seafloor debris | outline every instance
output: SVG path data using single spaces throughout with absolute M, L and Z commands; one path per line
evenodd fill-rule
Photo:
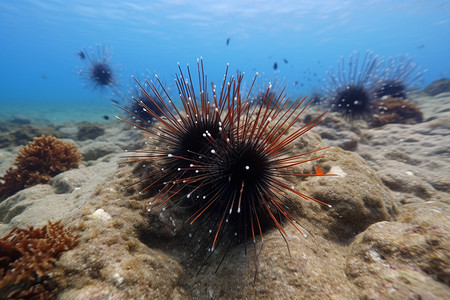
M 15 164 L 16 168 L 10 168 L 3 177 L 0 177 L 0 199 L 9 196 L 22 189 L 28 187 L 41 183 L 49 182 L 50 178 L 62 172 L 78 167 L 79 163 L 82 158 L 77 149 L 77 147 L 70 143 L 62 141 L 54 137 L 42 135 L 20 149 L 18 155 L 15 160 Z
M 30 299 L 28 298 L 44 299 L 52 298 L 50 290 L 54 288 L 51 273 L 54 268 L 54 264 L 63 253 L 75 247 L 78 243 L 78 237 L 72 233 L 72 231 L 63 227 L 60 220 L 52 224 L 49 220 L 48 225 L 35 229 L 31 226 L 27 229 L 23 229 L 15 228 L 0 240 L 0 299 Z

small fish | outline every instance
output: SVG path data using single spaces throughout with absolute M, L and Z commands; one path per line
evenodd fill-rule
M 46 79 L 49 77 L 45 74 L 44 74 L 40 77 L 45 80 Z
M 85 59 L 85 55 L 83 51 L 79 51 L 78 55 L 80 59 L 84 60 Z
M 273 65 L 273 69 L 276 70 L 277 70 L 278 66 L 276 61 Z
M 294 81 L 293 83 L 294 87 L 296 85 L 298 85 L 298 81 Z
M 226 41 L 226 45 L 228 46 L 230 42 L 230 37 L 228 37 Z
M 109 120 L 109 116 L 108 115 L 104 115 L 103 118 L 103 119 L 108 120 Z
M 419 49 L 423 49 L 425 46 L 425 44 L 422 44 L 416 47 Z
M 288 61 L 286 58 L 285 58 L 283 58 L 284 63 L 286 63 L 287 65 Z

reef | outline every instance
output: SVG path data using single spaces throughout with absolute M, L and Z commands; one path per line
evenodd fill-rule
M 73 234 L 71 230 L 64 228 L 60 221 L 53 223 L 49 221 L 48 225 L 35 229 L 31 226 L 27 229 L 14 228 L 7 235 L 0 239 L 0 298 L 5 299 L 52 299 L 54 295 L 51 291 L 55 288 L 55 279 L 52 273 L 55 267 L 55 263 L 63 253 L 75 247 L 78 243 L 78 237 Z
M 388 96 L 374 101 L 375 110 L 371 120 L 371 127 L 379 127 L 391 123 L 412 124 L 421 123 L 423 120 L 423 114 L 417 106 L 411 102 L 404 100 L 400 98 L 395 98 Z
M 62 141 L 54 137 L 42 135 L 41 137 L 34 138 L 34 140 L 19 150 L 19 153 L 15 160 L 15 168 L 10 168 L 3 177 L 0 177 L 0 199 L 9 196 L 22 189 L 28 187 L 41 183 L 45 183 L 49 181 L 51 177 L 70 169 L 78 167 L 82 157 L 78 152 L 77 147 L 70 143 Z

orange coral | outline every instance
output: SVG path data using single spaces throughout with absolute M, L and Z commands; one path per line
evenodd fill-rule
M 36 184 L 48 182 L 50 178 L 60 173 L 68 170 L 77 167 L 82 157 L 78 152 L 76 147 L 70 143 L 61 141 L 54 137 L 42 135 L 20 149 L 18 155 L 15 160 L 16 169 L 9 169 L 3 177 L 0 177 L 0 198 L 11 195 L 24 188 L 32 186 Z
M 0 239 L 0 298 L 9 298 L 37 296 L 49 293 L 45 288 L 47 277 L 54 267 L 55 261 L 60 257 L 62 253 L 71 249 L 78 244 L 78 237 L 73 235 L 71 231 L 64 228 L 60 221 L 53 223 L 49 221 L 47 225 L 37 229 L 30 227 L 27 229 L 21 229 L 15 228 L 8 234 Z

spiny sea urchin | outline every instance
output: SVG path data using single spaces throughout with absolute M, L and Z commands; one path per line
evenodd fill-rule
M 111 49 L 103 45 L 97 45 L 96 52 L 92 49 L 84 50 L 79 52 L 78 55 L 81 60 L 84 64 L 84 67 L 80 68 L 78 73 L 87 83 L 92 85 L 94 89 L 99 88 L 110 87 L 114 87 L 117 83 L 117 79 L 111 65 Z
M 163 107 L 161 101 L 157 100 L 157 96 L 153 92 L 146 81 L 148 79 L 136 79 L 133 77 L 130 90 L 128 94 L 131 94 L 133 98 L 137 100 L 137 101 L 129 98 L 125 99 L 126 106 L 127 110 L 133 113 L 135 122 L 142 123 L 151 123 L 156 120 L 142 107 L 141 102 L 153 111 L 159 113 L 161 117 L 162 115 L 159 109 L 155 106 L 141 90 L 143 88 L 148 95 L 155 100 L 159 107 Z M 162 89 L 158 89 L 158 94 L 164 98 L 167 98 L 164 93 Z M 149 78 L 149 71 L 142 74 L 142 78 Z M 123 94 L 121 98 L 125 98 Z M 142 85 L 137 83 L 142 82 Z M 167 87 L 167 85 L 163 85 Z
M 421 84 L 423 75 L 426 70 L 421 70 L 412 57 L 405 55 L 401 55 L 399 56 L 391 57 L 382 61 L 382 69 L 379 73 L 377 82 L 374 83 L 374 90 L 376 98 L 381 98 L 385 96 L 390 96 L 394 98 L 407 99 L 407 92 Z
M 311 102 L 306 103 L 306 97 L 292 102 L 282 94 L 275 95 L 268 86 L 260 106 L 250 105 L 250 92 L 241 94 L 242 74 L 228 78 L 228 65 L 225 73 L 221 89 L 218 93 L 212 84 L 212 97 L 208 96 L 207 83 L 202 60 L 197 60 L 199 92 L 196 92 L 189 67 L 185 77 L 179 65 L 179 76 L 176 81 L 183 109 L 179 110 L 161 84 L 161 88 L 169 100 L 164 99 L 153 82 L 148 84 L 156 97 L 151 97 L 142 86 L 141 90 L 154 106 L 151 108 L 141 101 L 135 99 L 150 116 L 159 121 L 153 125 L 145 126 L 117 117 L 143 130 L 153 139 L 156 139 L 165 146 L 146 150 L 136 151 L 129 162 L 144 161 L 154 161 L 159 167 L 139 182 L 153 180 L 144 190 L 159 184 L 160 188 L 149 205 L 149 210 L 164 205 L 170 201 L 180 201 L 191 210 L 191 216 L 186 220 L 192 224 L 197 223 L 202 225 L 200 231 L 208 234 L 202 240 L 208 242 L 210 251 L 214 250 L 227 232 L 235 236 L 237 241 L 256 240 L 258 235 L 262 241 L 264 229 L 270 224 L 274 224 L 284 237 L 285 232 L 282 226 L 282 220 L 287 220 L 302 234 L 302 230 L 286 207 L 285 200 L 289 193 L 327 205 L 295 189 L 287 181 L 287 177 L 318 176 L 328 176 L 319 169 L 313 174 L 300 174 L 290 169 L 298 165 L 324 157 L 304 158 L 309 154 L 323 149 L 319 149 L 305 153 L 290 154 L 294 141 L 319 123 L 324 113 L 308 123 L 301 126 L 296 125 L 301 114 Z
M 325 94 L 328 99 L 332 111 L 337 111 L 350 120 L 363 118 L 371 114 L 373 109 L 373 105 L 372 101 L 375 97 L 373 89 L 373 82 L 378 71 L 379 65 L 377 56 L 373 56 L 372 52 L 367 51 L 360 64 L 360 59 L 359 52 L 349 56 L 348 63 L 344 56 L 338 62 L 338 66 L 335 72 L 333 68 L 327 73 L 332 83 L 325 86 Z

